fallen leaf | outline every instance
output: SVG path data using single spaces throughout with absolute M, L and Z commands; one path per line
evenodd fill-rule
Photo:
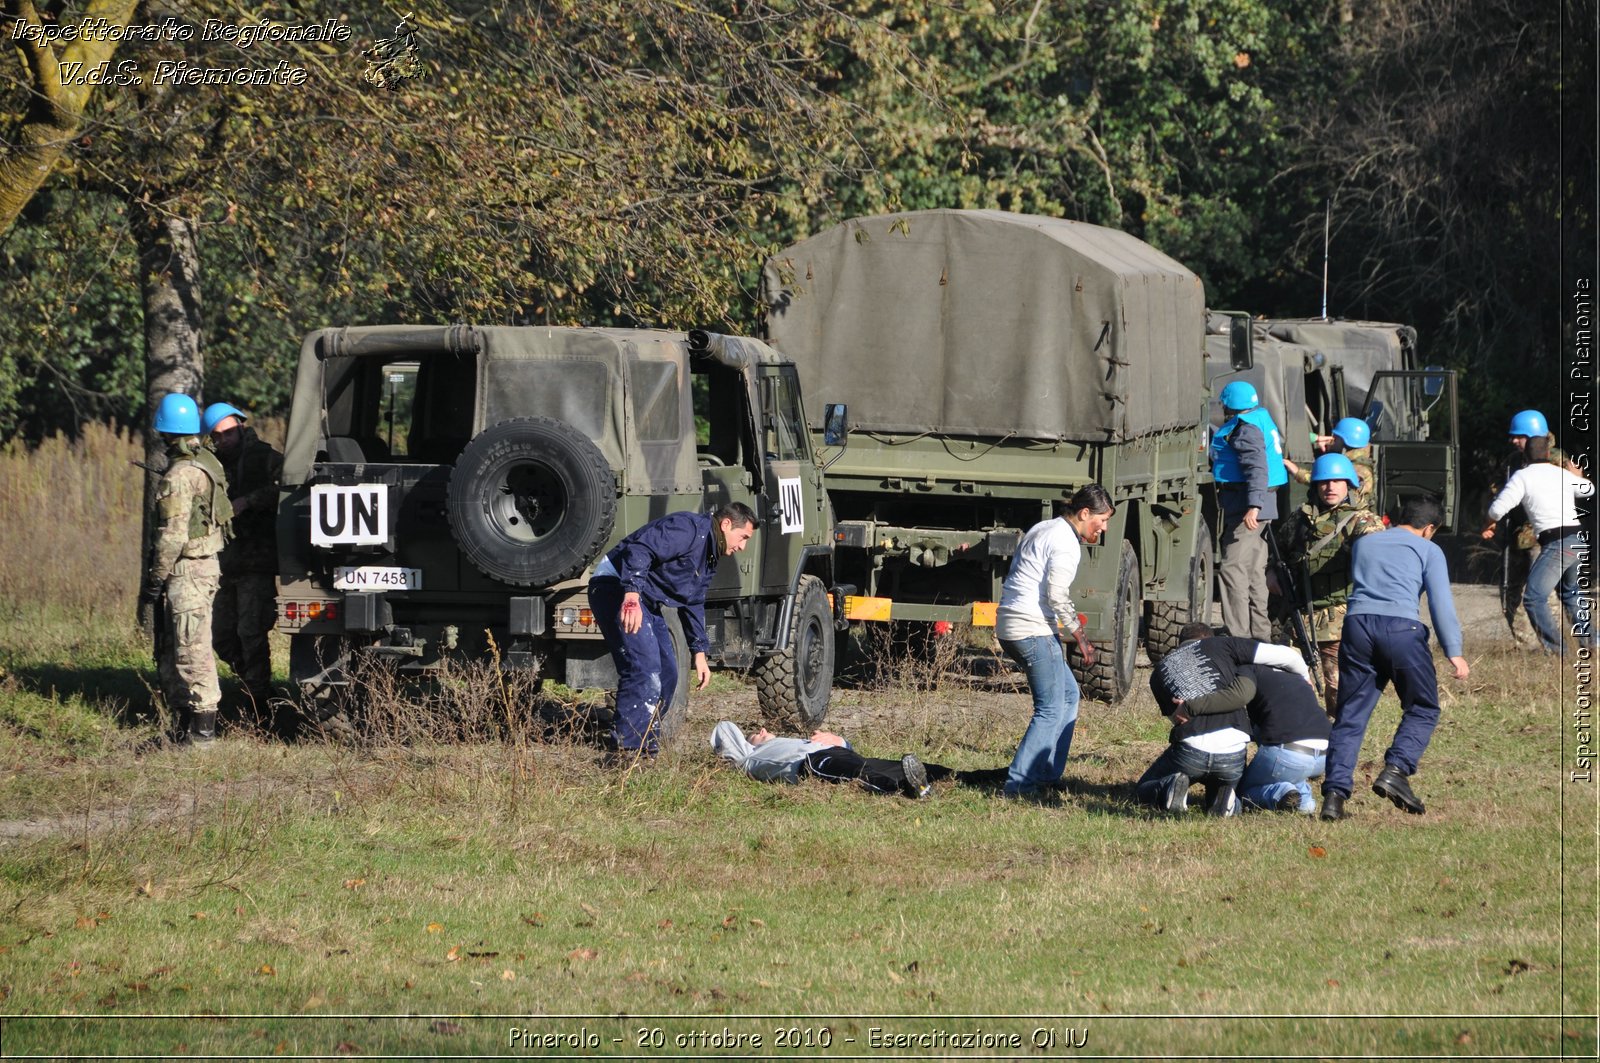
M 517 978 L 515 971 L 508 969 L 503 971 L 500 976 L 501 980 L 506 981 L 513 981 Z
M 530 916 L 521 916 L 521 920 L 528 925 L 536 927 L 543 927 L 545 924 L 545 916 L 541 912 L 537 912 Z
M 598 951 L 591 948 L 577 948 L 567 954 L 567 959 L 578 960 L 592 960 L 598 957 Z
M 765 928 L 767 925 L 765 921 L 758 918 L 752 918 L 748 920 L 749 925 L 759 928 Z
M 724 918 L 721 925 L 725 928 L 731 928 L 736 926 L 738 921 L 737 915 L 730 914 Z
M 658 924 L 658 929 L 670 929 L 675 925 L 671 919 L 662 919 Z
M 447 961 L 454 962 L 460 958 L 460 954 L 462 950 L 462 946 L 458 944 L 451 947 L 447 953 Z
M 441 933 L 444 928 L 442 924 L 435 922 L 430 922 L 425 928 L 427 933 L 434 934 Z
M 361 1051 L 358 1045 L 346 1041 L 340 1041 L 334 1050 L 341 1054 L 357 1054 Z
M 94 917 L 86 916 L 81 916 L 76 919 L 74 924 L 76 929 L 85 930 L 93 929 L 98 926 L 98 922 Z
M 1338 980 L 1330 978 L 1326 980 L 1326 984 L 1330 987 L 1338 987 L 1342 984 Z
M 1473 1039 L 1469 1031 L 1462 1031 L 1455 1039 L 1455 1043 L 1462 1045 L 1467 1045 L 1472 1043 Z
M 281 1055 L 285 1053 L 288 1047 L 287 1041 L 279 1041 L 274 1047 L 272 1052 L 276 1055 Z
M 1311 846 L 1308 851 L 1311 857 L 1319 859 L 1325 858 L 1327 854 L 1325 848 L 1320 846 Z
M 190 915 L 191 920 L 200 921 L 208 918 L 208 914 L 205 912 L 195 912 Z
M 402 988 L 406 990 L 414 989 L 414 982 L 408 979 L 403 984 Z
M 263 963 L 258 969 L 258 973 L 263 975 L 272 976 L 276 974 L 274 967 L 268 963 Z
M 429 1028 L 433 1032 L 438 1034 L 451 1035 L 461 1034 L 465 1030 L 461 1025 L 454 1022 L 442 1020 L 439 1020 L 432 1023 Z
M 1237 52 L 1233 60 L 1236 68 L 1241 69 L 1247 68 L 1251 62 L 1251 58 L 1249 54 L 1245 52 Z
M 235 916 L 241 916 L 245 915 L 245 909 L 241 906 L 235 906 L 234 910 Z
M 356 890 L 366 883 L 365 877 L 358 877 L 356 878 L 348 879 L 343 882 L 343 887 L 348 890 Z

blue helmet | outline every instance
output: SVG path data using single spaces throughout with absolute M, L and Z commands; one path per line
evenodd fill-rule
M 1331 434 L 1341 440 L 1347 449 L 1358 449 L 1367 445 L 1370 440 L 1370 428 L 1365 421 L 1352 417 L 1346 417 L 1337 422 L 1334 426 Z
M 1225 409 L 1233 411 L 1247 411 L 1260 405 L 1258 393 L 1248 381 L 1236 380 L 1225 386 L 1219 396 L 1220 403 Z
M 220 402 L 212 404 L 205 409 L 202 420 L 202 430 L 208 434 L 213 431 L 218 423 L 229 417 L 237 417 L 241 422 L 249 420 L 247 415 L 236 407 L 227 403 Z
M 1342 479 L 1347 481 L 1352 488 L 1359 488 L 1360 484 L 1357 472 L 1352 462 L 1341 454 L 1324 454 L 1316 459 L 1312 470 L 1311 477 L 1312 483 Z
M 1549 435 L 1548 424 L 1543 414 L 1538 411 L 1529 409 L 1519 412 L 1513 416 L 1509 427 L 1508 434 L 1514 436 L 1538 437 Z
M 188 396 L 178 393 L 168 393 L 160 402 L 157 409 L 154 425 L 155 430 L 160 433 L 178 435 L 199 435 L 201 430 L 199 410 L 194 400 Z

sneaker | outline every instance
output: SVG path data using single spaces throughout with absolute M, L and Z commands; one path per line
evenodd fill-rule
M 1211 816 L 1222 817 L 1230 817 L 1236 815 L 1238 801 L 1234 785 L 1230 783 L 1218 787 L 1208 803 L 1207 814 Z
M 929 796 L 931 792 L 931 786 L 926 768 L 915 755 L 908 753 L 901 758 L 901 764 L 909 793 L 915 798 L 920 799 Z
M 1298 789 L 1291 789 L 1278 800 L 1275 806 L 1276 810 L 1286 812 L 1298 812 L 1300 808 L 1300 794 Z
M 1191 781 L 1188 776 L 1182 773 L 1176 773 L 1169 778 L 1164 797 L 1164 810 L 1170 813 L 1181 813 L 1186 811 L 1188 795 Z

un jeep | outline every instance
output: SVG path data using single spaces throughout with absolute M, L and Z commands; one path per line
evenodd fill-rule
M 774 720 L 805 726 L 821 723 L 829 703 L 837 616 L 828 508 L 793 365 L 760 341 L 712 334 L 590 328 L 386 326 L 322 329 L 304 338 L 296 379 L 278 516 L 279 590 L 277 626 L 290 638 L 290 672 L 318 713 L 331 713 L 367 665 L 380 663 L 404 676 L 428 676 L 449 661 L 492 661 L 579 689 L 614 686 L 615 670 L 586 598 L 587 577 L 595 562 L 624 535 L 666 513 L 744 502 L 758 514 L 757 533 L 748 550 L 722 560 L 704 608 L 711 666 L 754 671 L 763 710 Z M 666 738 L 683 720 L 691 667 L 679 617 L 667 610 L 679 658 L 679 683 L 661 725 Z

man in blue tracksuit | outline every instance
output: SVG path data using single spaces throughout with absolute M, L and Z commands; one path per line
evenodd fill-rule
M 1223 388 L 1218 399 L 1230 417 L 1213 434 L 1209 449 L 1222 519 L 1221 554 L 1217 570 L 1223 622 L 1230 636 L 1270 641 L 1272 637 L 1266 579 L 1268 552 L 1265 538 L 1271 521 L 1278 517 L 1276 491 L 1288 481 L 1281 433 L 1268 411 L 1261 407 L 1255 387 L 1238 379 Z
M 1339 697 L 1329 740 L 1321 819 L 1344 819 L 1344 802 L 1352 795 L 1354 771 L 1368 723 L 1384 686 L 1392 681 L 1402 709 L 1402 720 L 1384 757 L 1385 766 L 1373 782 L 1373 791 L 1409 813 L 1421 814 L 1426 810 L 1406 781 L 1416 770 L 1440 716 L 1436 674 L 1427 628 L 1419 619 L 1419 597 L 1426 592 L 1435 631 L 1458 680 L 1468 677 L 1470 667 L 1462 654 L 1462 632 L 1454 610 L 1445 556 L 1431 540 L 1444 518 L 1439 501 L 1425 496 L 1409 499 L 1402 508 L 1398 527 L 1357 538 L 1352 546 L 1351 565 L 1352 588 L 1339 651 Z
M 661 613 L 662 606 L 678 609 L 697 677 L 697 689 L 704 689 L 710 677 L 706 654 L 709 647 L 704 624 L 704 602 L 719 559 L 743 550 L 755 531 L 755 514 L 747 505 L 733 501 L 709 516 L 686 512 L 674 513 L 650 522 L 621 540 L 595 568 L 587 589 L 591 608 L 613 657 L 618 675 L 616 722 L 612 733 L 618 750 L 648 756 L 657 753 L 655 718 L 669 709 L 679 676 L 669 629 Z

